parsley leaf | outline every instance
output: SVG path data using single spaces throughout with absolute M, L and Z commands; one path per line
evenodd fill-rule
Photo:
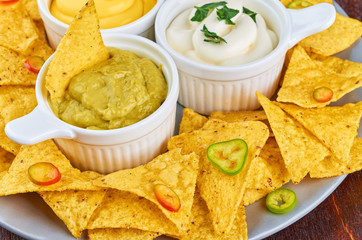
M 221 2 L 216 2 L 204 4 L 203 6 L 199 7 L 195 6 L 196 10 L 197 9 L 194 15 L 191 19 L 191 21 L 193 21 L 200 22 L 206 18 L 213 9 L 219 6 L 224 6 L 228 3 L 225 1 L 219 1 Z
M 252 18 L 255 23 L 256 23 L 256 16 L 258 14 L 244 7 L 243 8 L 243 13 L 247 14 L 248 15 Z
M 219 43 L 223 42 L 227 43 L 226 40 L 219 36 L 214 32 L 210 32 L 207 28 L 205 24 L 204 23 L 202 31 L 200 32 L 203 32 L 205 37 L 207 38 L 203 40 L 206 42 L 209 42 L 217 44 L 221 44 Z
M 217 9 L 217 13 L 218 17 L 217 19 L 220 21 L 225 20 L 226 24 L 232 25 L 236 25 L 235 24 L 232 20 L 231 22 L 231 18 L 235 17 L 239 12 L 239 10 L 230 8 L 226 7 L 228 6 L 223 6 L 223 8 L 219 9 Z

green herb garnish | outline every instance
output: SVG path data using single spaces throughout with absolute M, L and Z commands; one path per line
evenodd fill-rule
M 243 13 L 247 14 L 248 15 L 252 18 L 255 23 L 256 23 L 256 16 L 258 14 L 244 7 L 243 8 Z
M 228 6 L 223 6 L 223 8 L 219 9 L 217 9 L 217 14 L 219 22 L 220 21 L 225 20 L 226 24 L 232 25 L 236 25 L 235 24 L 231 19 L 236 16 L 239 12 L 239 10 L 230 8 L 226 7 Z
M 228 3 L 225 1 L 219 1 L 221 2 L 208 3 L 200 7 L 195 6 L 196 10 L 197 9 L 194 16 L 191 18 L 191 22 L 192 21 L 200 22 L 206 18 L 213 9 L 219 6 L 224 6 Z
M 204 23 L 202 31 L 200 32 L 203 32 L 205 37 L 207 38 L 203 40 L 206 42 L 209 42 L 217 44 L 221 44 L 219 43 L 223 42 L 227 43 L 226 40 L 219 36 L 214 32 L 210 32 L 207 28 L 205 24 Z

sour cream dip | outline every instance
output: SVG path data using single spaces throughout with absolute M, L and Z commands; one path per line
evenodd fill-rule
M 173 20 L 166 30 L 166 37 L 169 45 L 175 50 L 184 56 L 191 59 L 202 63 L 221 66 L 229 66 L 245 64 L 261 58 L 271 52 L 276 46 L 278 42 L 278 37 L 268 26 L 264 19 L 261 15 L 244 5 L 242 0 L 231 0 L 227 1 L 204 1 L 193 8 L 188 9 L 184 11 Z M 234 12 L 236 15 L 230 18 L 229 25 L 223 17 L 225 12 Z M 190 20 L 200 16 L 200 7 L 205 13 L 205 9 L 210 9 L 204 18 L 202 16 L 200 21 Z M 217 43 L 210 41 L 210 34 L 219 37 L 224 41 L 216 41 Z M 204 5 L 210 3 L 218 3 L 221 5 L 214 8 L 210 5 Z

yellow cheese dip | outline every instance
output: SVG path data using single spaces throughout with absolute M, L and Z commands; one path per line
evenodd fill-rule
M 141 17 L 151 10 L 155 4 L 156 4 L 157 0 L 95 0 L 95 4 L 100 22 L 101 29 L 105 29 L 117 27 L 125 25 L 134 21 Z M 53 0 L 50 7 L 50 11 L 53 16 L 59 20 L 69 25 L 72 20 L 82 7 L 86 4 L 87 0 Z
M 137 122 L 145 118 L 151 114 L 160 106 L 167 96 L 168 87 L 161 70 L 150 60 L 146 58 L 140 58 L 134 53 L 114 48 L 108 48 L 111 58 L 85 70 L 79 74 L 73 77 L 63 99 L 57 99 L 50 102 L 53 111 L 59 118 L 68 123 L 80 127 L 90 129 L 112 129 L 124 127 Z

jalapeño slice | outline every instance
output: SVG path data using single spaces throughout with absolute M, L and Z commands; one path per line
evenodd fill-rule
M 269 210 L 274 213 L 278 214 L 282 214 L 287 212 L 294 208 L 297 202 L 297 198 L 295 192 L 289 189 L 285 188 L 279 188 L 272 192 L 267 195 L 266 200 L 266 205 Z
M 235 139 L 227 141 L 215 143 L 211 145 L 207 148 L 207 157 L 211 163 L 219 169 L 225 174 L 230 175 L 230 176 L 235 175 L 241 171 L 244 165 L 248 152 L 248 148 L 247 144 L 244 140 L 240 139 Z
M 313 5 L 313 4 L 307 1 L 301 0 L 297 0 L 293 1 L 287 5 L 287 8 L 294 9 L 302 9 Z

